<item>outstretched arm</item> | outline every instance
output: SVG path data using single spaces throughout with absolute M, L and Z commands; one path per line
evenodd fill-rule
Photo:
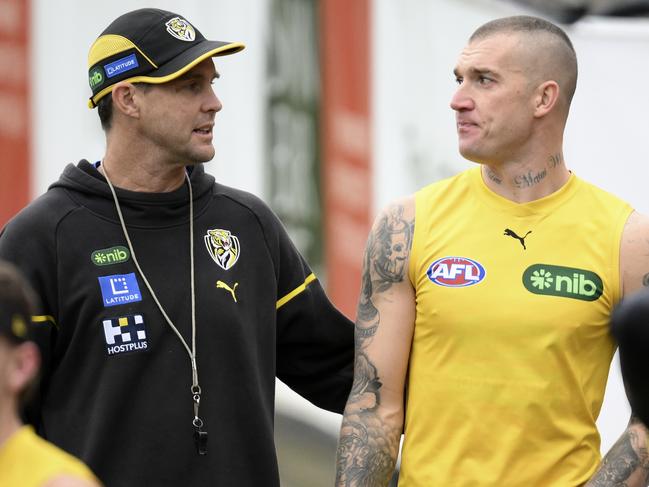
M 391 205 L 378 216 L 370 233 L 364 257 L 361 294 L 359 300 L 355 330 L 355 365 L 353 386 L 344 412 L 337 455 L 336 485 L 340 487 L 371 486 L 386 486 L 391 479 L 397 458 L 404 417 L 404 387 L 415 317 L 415 295 L 408 276 L 408 266 L 414 227 L 414 197 Z

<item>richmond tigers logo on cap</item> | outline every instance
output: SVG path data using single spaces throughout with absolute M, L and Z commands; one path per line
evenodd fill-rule
M 167 30 L 171 35 L 180 40 L 188 42 L 191 42 L 195 40 L 195 32 L 193 27 L 185 20 L 180 17 L 174 17 L 165 23 Z

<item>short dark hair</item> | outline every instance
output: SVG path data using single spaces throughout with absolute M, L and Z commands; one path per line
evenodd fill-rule
M 31 318 L 35 308 L 36 298 L 34 292 L 15 266 L 7 262 L 0 261 L 0 334 L 8 339 L 13 343 L 19 343 L 31 337 Z
M 469 38 L 469 42 L 486 38 L 496 34 L 507 33 L 520 33 L 532 35 L 539 34 L 548 34 L 558 41 L 558 47 L 556 55 L 565 69 L 567 76 L 565 89 L 566 91 L 566 99 L 569 105 L 575 93 L 578 73 L 577 59 L 576 52 L 572 43 L 565 31 L 558 26 L 546 20 L 537 17 L 521 15 L 501 18 L 488 22 L 477 29 Z
M 551 22 L 537 17 L 521 15 L 501 18 L 488 22 L 477 29 L 471 36 L 469 40 L 473 41 L 477 39 L 489 37 L 491 35 L 504 32 L 522 32 L 531 33 L 546 32 L 561 38 L 574 54 L 575 52 L 572 42 L 564 30 Z
M 98 115 L 101 123 L 102 128 L 104 131 L 108 131 L 112 124 L 113 107 L 112 100 L 112 93 L 107 96 L 102 97 L 97 104 Z
M 107 132 L 112 126 L 113 110 L 112 96 L 112 92 L 100 99 L 97 104 L 98 115 L 101 123 L 102 129 Z M 146 83 L 133 83 L 134 86 L 141 88 L 145 91 L 152 85 Z

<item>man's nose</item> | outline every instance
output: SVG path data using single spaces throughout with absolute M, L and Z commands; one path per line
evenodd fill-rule
M 219 112 L 223 107 L 222 103 L 219 98 L 211 88 L 210 93 L 206 102 L 205 107 L 207 111 Z
M 452 98 L 450 103 L 450 107 L 455 111 L 463 111 L 472 109 L 474 106 L 473 99 L 469 95 L 466 89 L 462 83 L 461 85 L 459 85 Z

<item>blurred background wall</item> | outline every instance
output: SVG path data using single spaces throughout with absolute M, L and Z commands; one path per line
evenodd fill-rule
M 0 0 L 0 225 L 57 178 L 65 165 L 83 158 L 101 159 L 105 140 L 95 112 L 85 107 L 89 94 L 86 65 L 87 50 L 99 33 L 118 15 L 132 9 L 152 6 L 182 13 L 209 38 L 243 42 L 248 46 L 241 55 L 215 59 L 221 77 L 214 87 L 225 108 L 217 115 L 215 133 L 216 158 L 205 168 L 221 182 L 255 192 L 271 204 L 326 285 L 331 298 L 352 317 L 359 286 L 361 257 L 367 232 L 374 214 L 390 200 L 470 166 L 457 153 L 454 117 L 448 105 L 455 86 L 452 72 L 457 56 L 473 30 L 488 19 L 527 12 L 561 22 L 573 41 L 579 57 L 580 77 L 566 134 L 565 157 L 569 167 L 582 177 L 630 201 L 640 212 L 649 213 L 645 187 L 649 177 L 645 141 L 648 130 L 649 96 L 644 85 L 649 76 L 649 19 L 643 15 L 647 2 L 594 1 L 410 0 L 117 0 L 102 4 L 79 0 Z M 278 382 L 277 437 L 284 486 L 332 486 L 335 445 L 340 416 L 319 411 Z M 599 422 L 605 452 L 625 427 L 629 412 L 615 362 Z

